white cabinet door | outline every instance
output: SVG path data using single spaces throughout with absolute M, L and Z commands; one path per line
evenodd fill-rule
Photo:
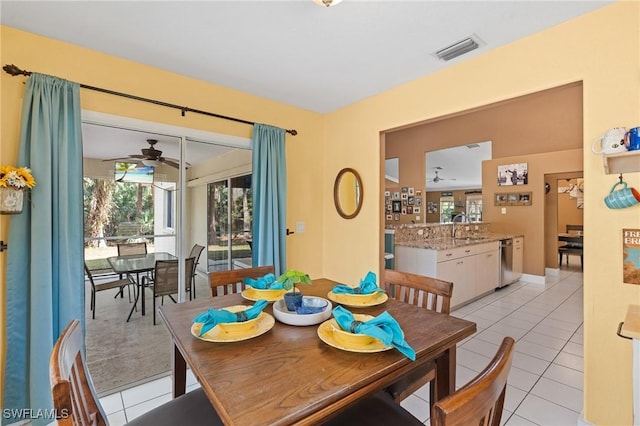
M 513 239 L 513 262 L 512 267 L 513 275 L 514 279 L 518 279 L 522 276 L 523 272 L 523 237 L 518 237 Z
M 475 256 L 469 256 L 437 263 L 437 278 L 453 283 L 453 292 L 451 302 L 452 307 L 467 301 L 475 296 Z
M 500 266 L 499 261 L 499 251 L 497 250 L 476 254 L 476 296 L 478 296 L 494 290 L 497 286 L 499 282 L 499 270 Z

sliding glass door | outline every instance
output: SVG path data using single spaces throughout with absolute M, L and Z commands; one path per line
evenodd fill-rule
M 209 271 L 226 270 L 251 267 L 252 230 L 252 211 L 251 174 L 244 175 L 217 181 L 208 185 L 208 247 Z

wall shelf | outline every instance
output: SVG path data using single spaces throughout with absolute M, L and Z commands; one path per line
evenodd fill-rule
M 626 152 L 613 154 L 603 154 L 603 164 L 606 174 L 614 174 L 640 172 L 640 150 Z

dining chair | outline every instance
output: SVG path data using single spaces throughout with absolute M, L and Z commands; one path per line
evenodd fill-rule
M 58 417 L 57 424 L 61 426 L 87 426 L 91 425 L 106 426 L 109 422 L 97 396 L 86 364 L 83 347 L 84 341 L 80 322 L 76 319 L 69 323 L 56 341 L 51 354 L 49 368 L 51 389 L 55 411 Z M 219 425 L 223 424 L 203 390 L 197 388 L 134 419 L 126 424 L 136 426 L 170 426 L 182 424 L 188 424 L 192 426 Z
M 260 267 L 246 268 L 222 271 L 209 272 L 209 280 L 212 297 L 220 296 L 230 294 L 241 293 L 246 287 L 243 282 L 244 278 L 259 278 L 269 273 L 275 273 L 275 269 L 274 266 L 262 266 Z M 222 294 L 219 294 L 221 288 Z
M 85 261 L 84 266 L 86 275 L 91 285 L 91 293 L 90 308 L 92 312 L 92 319 L 95 319 L 96 301 L 96 292 L 117 288 L 119 289 L 117 294 L 122 294 L 124 287 L 128 287 L 136 284 L 131 277 L 122 278 L 105 282 L 95 282 L 91 271 Z
M 192 248 L 188 257 L 190 258 L 194 258 L 192 278 L 191 277 L 189 289 L 188 287 L 187 291 L 189 292 L 189 299 L 191 300 L 196 297 L 195 279 L 196 275 L 196 269 L 199 262 L 199 258 L 204 247 L 195 243 Z
M 580 256 L 581 265 L 581 269 L 583 269 L 583 247 L 582 243 L 576 243 L 563 241 L 561 245 L 558 246 L 559 262 L 559 266 L 562 266 L 563 256 L 566 256 L 566 261 L 567 267 L 569 264 L 569 255 L 575 255 Z M 566 224 L 566 233 L 575 236 L 576 240 L 582 241 L 581 234 L 583 231 L 583 225 Z
M 147 246 L 146 242 L 139 242 L 135 243 L 123 243 L 117 244 L 118 256 L 132 255 L 147 254 Z
M 431 410 L 430 421 L 431 426 L 451 426 L 466 425 L 499 426 L 503 410 L 507 380 L 512 360 L 514 341 L 511 337 L 505 337 L 492 361 L 472 380 L 453 393 L 434 403 Z M 356 424 L 371 426 L 406 425 L 424 425 L 385 392 L 376 392 L 371 396 L 358 400 L 323 424 L 327 426 L 348 426 Z
M 448 315 L 450 311 L 450 305 L 453 289 L 453 283 L 430 277 L 416 274 L 385 269 L 383 286 L 389 297 L 396 300 L 430 310 Z M 432 361 L 421 366 L 403 376 L 397 381 L 385 389 L 393 398 L 398 403 L 426 384 L 430 382 L 430 401 L 435 401 L 436 396 L 435 391 L 436 372 L 435 363 Z
M 168 296 L 174 303 L 178 302 L 173 298 L 173 294 L 177 294 L 179 290 L 178 284 L 179 280 L 179 259 L 173 260 L 157 260 L 155 264 L 154 273 L 152 277 L 148 276 L 144 276 L 139 290 L 142 294 L 141 297 L 144 297 L 144 291 L 145 287 L 153 287 L 153 324 L 156 325 L 156 298 L 161 296 L 161 304 L 163 304 L 164 296 Z M 189 283 L 193 272 L 193 268 L 194 258 L 190 257 L 185 260 L 185 283 Z

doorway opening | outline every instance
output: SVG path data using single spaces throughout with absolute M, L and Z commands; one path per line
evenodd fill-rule
M 208 247 L 208 212 L 206 191 L 209 183 L 240 174 L 251 176 L 251 154 L 248 140 L 118 117 L 103 115 L 97 119 L 86 120 L 83 114 L 85 204 L 86 249 L 85 262 L 98 270 L 96 283 L 118 279 L 108 258 L 118 255 L 117 243 L 143 243 L 148 253 L 165 254 L 182 262 L 195 244 Z M 146 302 L 146 314 L 142 315 L 141 304 L 134 304 L 135 292 L 129 288 L 120 293 L 118 288 L 96 292 L 95 319 L 92 319 L 90 281 L 85 281 L 86 309 L 86 337 L 87 361 L 98 395 L 104 396 L 169 374 L 171 353 L 167 345 L 169 333 L 160 321 L 154 327 L 151 309 L 153 296 L 149 290 L 139 292 Z M 200 255 L 195 282 L 197 289 L 191 296 L 210 297 L 206 277 L 209 267 L 211 250 L 207 249 Z M 149 144 L 146 139 L 158 140 L 153 146 L 166 160 L 149 168 L 144 162 Z M 103 198 L 102 204 L 111 206 L 101 210 L 102 222 L 89 216 L 96 212 L 100 197 L 94 197 L 96 189 L 110 190 L 108 202 Z M 185 291 L 191 284 L 181 279 L 178 301 L 185 300 Z M 136 283 L 149 271 L 129 274 Z M 179 166 L 188 163 L 186 170 Z M 173 303 L 166 298 L 164 302 Z

